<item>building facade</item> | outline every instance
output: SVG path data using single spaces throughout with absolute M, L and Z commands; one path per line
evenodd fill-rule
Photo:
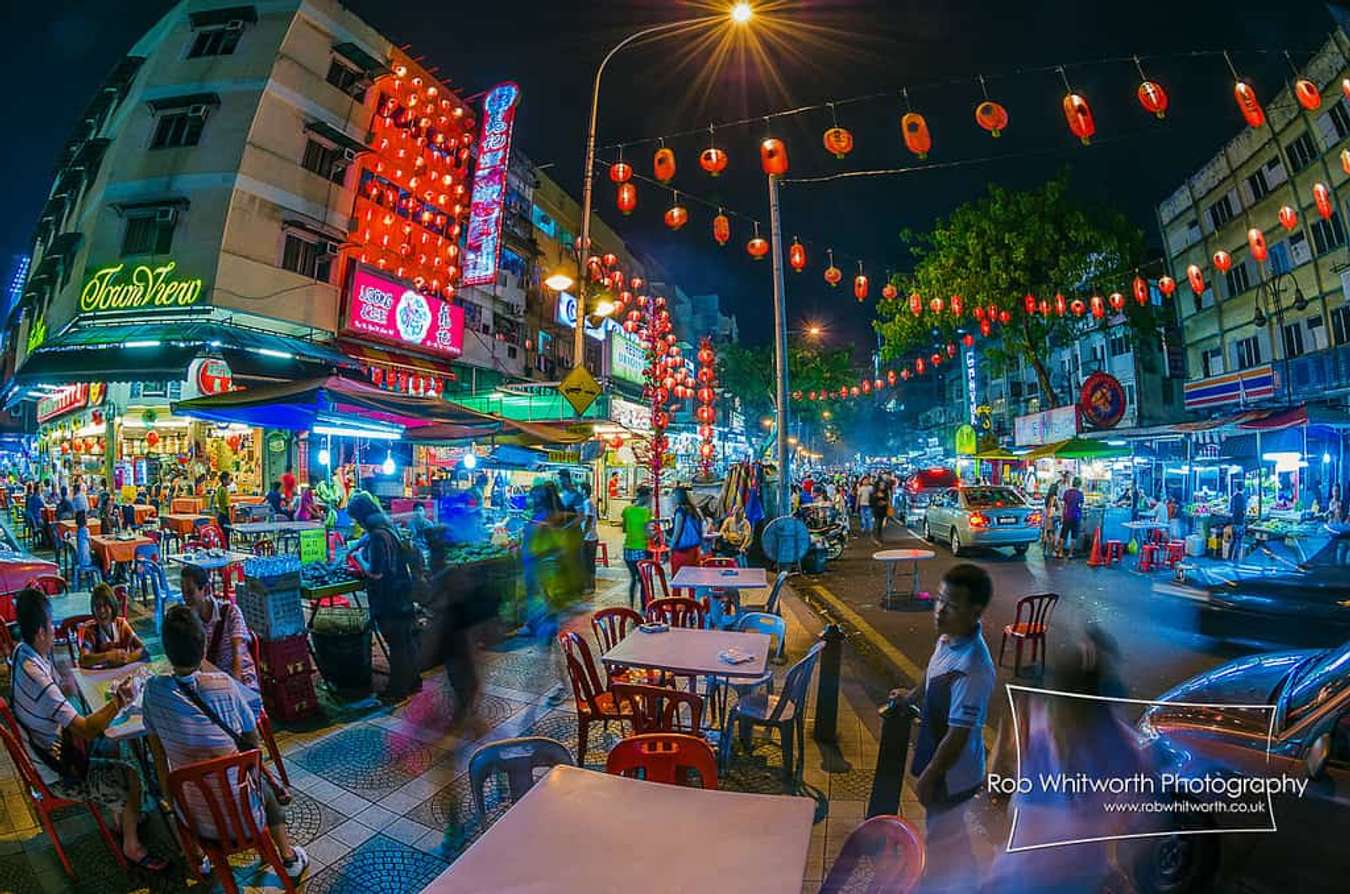
M 1338 29 L 1301 72 L 1321 89 L 1322 101 L 1316 112 L 1303 109 L 1287 86 L 1265 102 L 1266 125 L 1258 129 L 1246 128 L 1156 208 L 1169 270 L 1180 285 L 1175 296 L 1184 342 L 1186 407 L 1198 412 L 1263 402 L 1293 403 L 1342 399 L 1350 388 L 1350 306 L 1346 300 L 1346 217 L 1350 210 L 1350 179 L 1342 154 L 1350 144 L 1350 106 L 1342 90 L 1342 80 L 1350 75 L 1350 39 Z M 1253 230 L 1263 238 L 1269 255 L 1263 264 L 1252 257 L 1248 235 Z M 1203 273 L 1205 290 L 1198 296 L 1187 286 L 1187 269 L 1193 264 Z M 1221 273 L 1211 260 L 1219 250 L 1231 255 L 1231 269 Z M 1321 209 L 1315 194 L 1326 190 Z

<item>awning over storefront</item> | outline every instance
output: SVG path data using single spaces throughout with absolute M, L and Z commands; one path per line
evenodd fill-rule
M 192 361 L 202 355 L 218 355 L 226 361 L 237 378 L 285 378 L 314 373 L 316 367 L 331 369 L 356 369 L 355 361 L 333 348 L 304 339 L 210 321 L 203 320 L 82 327 L 72 329 L 47 342 L 28 357 L 15 379 L 21 386 L 71 384 L 81 382 L 165 381 L 184 378 Z
M 1129 446 L 1117 446 L 1101 441 L 1077 437 L 1032 449 L 1021 458 L 1030 461 L 1052 456 L 1059 459 L 1102 459 L 1130 455 Z

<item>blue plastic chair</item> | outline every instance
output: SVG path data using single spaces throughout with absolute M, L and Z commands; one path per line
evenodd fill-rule
M 499 772 L 507 776 L 509 796 L 512 803 L 520 799 L 536 782 L 534 771 L 541 768 L 546 770 L 558 765 L 575 765 L 572 754 L 563 743 L 544 737 L 524 737 L 500 740 L 488 743 L 479 748 L 471 758 L 469 772 L 473 796 L 478 815 L 480 827 L 487 827 L 488 811 L 483 791 L 484 783 Z
M 735 630 L 739 632 L 755 632 L 767 634 L 776 638 L 774 649 L 771 659 L 777 661 L 782 659 L 784 655 L 787 625 L 785 619 L 778 615 L 762 612 L 749 612 L 741 615 L 735 624 Z
M 777 615 L 781 615 L 779 604 L 782 591 L 789 577 L 789 572 L 781 571 L 777 576 L 764 605 L 742 605 L 741 610 L 745 612 L 760 612 Z
M 820 654 L 824 647 L 824 642 L 818 642 L 788 671 L 781 696 L 768 693 L 755 693 L 740 699 L 726 716 L 720 742 L 720 762 L 723 767 L 728 766 L 731 756 L 732 737 L 731 732 L 733 724 L 739 726 L 739 737 L 746 746 L 750 745 L 751 730 L 755 725 L 777 729 L 781 744 L 785 777 L 791 782 L 800 781 L 804 757 L 805 715 L 809 684 Z

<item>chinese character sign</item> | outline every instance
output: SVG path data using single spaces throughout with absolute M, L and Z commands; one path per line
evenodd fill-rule
M 364 267 L 357 267 L 353 272 L 345 331 L 388 343 L 455 357 L 463 352 L 464 309 L 438 298 L 421 294 L 397 280 Z
M 484 112 L 471 198 L 471 204 L 465 248 L 465 258 L 462 282 L 466 285 L 480 285 L 494 282 L 497 275 L 501 241 L 503 208 L 506 195 L 511 134 L 520 91 L 516 84 L 507 82 L 493 88 L 484 99 Z

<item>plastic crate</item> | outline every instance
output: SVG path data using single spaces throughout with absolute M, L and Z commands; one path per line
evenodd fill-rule
M 246 579 L 245 586 L 236 589 L 236 600 L 250 629 L 264 642 L 284 639 L 303 634 L 306 628 L 304 612 L 298 584 L 293 588 L 277 590 L 256 579 Z
M 318 709 L 318 699 L 311 675 L 306 674 L 293 676 L 285 680 L 277 680 L 265 681 L 262 690 L 263 697 L 269 716 L 275 719 L 289 722 L 303 719 L 316 713 Z
M 307 635 L 301 634 L 283 639 L 260 642 L 260 671 L 267 679 L 281 681 L 287 680 L 294 676 L 311 674 L 314 668 L 311 660 Z

